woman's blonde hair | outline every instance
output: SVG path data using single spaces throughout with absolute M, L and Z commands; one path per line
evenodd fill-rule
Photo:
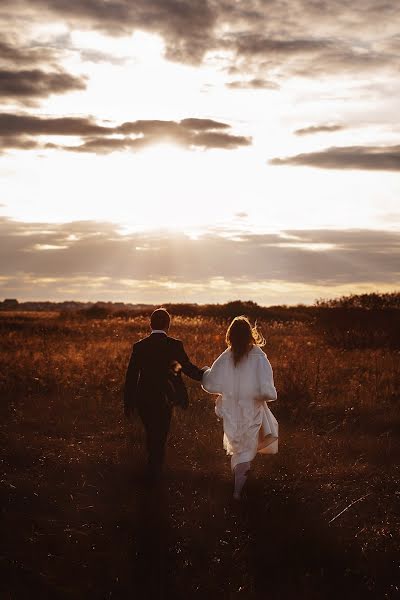
M 242 358 L 251 350 L 254 345 L 263 346 L 265 343 L 263 336 L 258 332 L 256 323 L 254 327 L 252 327 L 248 318 L 242 315 L 234 318 L 227 329 L 226 338 L 226 342 L 229 348 L 231 349 L 235 366 L 239 363 Z

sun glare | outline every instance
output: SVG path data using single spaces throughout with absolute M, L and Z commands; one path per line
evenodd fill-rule
M 162 229 L 192 234 L 209 226 L 226 211 L 226 206 L 221 206 L 219 214 L 210 195 L 208 180 L 210 173 L 208 165 L 210 157 L 198 150 L 193 151 L 185 149 L 173 143 L 165 142 L 150 147 L 137 155 L 134 168 L 132 170 L 132 192 L 135 196 L 138 207 L 138 212 L 131 213 L 128 208 L 128 196 L 121 207 L 124 214 L 124 222 L 127 228 L 142 229 Z

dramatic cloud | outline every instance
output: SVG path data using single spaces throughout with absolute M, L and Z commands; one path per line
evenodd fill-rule
M 273 39 L 256 34 L 237 34 L 232 40 L 235 46 L 237 53 L 244 56 L 249 55 L 253 56 L 257 55 L 261 55 L 265 57 L 274 56 L 283 56 L 287 57 L 293 55 L 316 54 L 314 53 L 331 47 L 332 43 L 324 40 L 300 39 Z
M 228 62 L 246 74 L 253 73 L 259 77 L 278 69 L 287 75 L 291 73 L 306 76 L 344 71 L 346 73 L 386 68 L 398 69 L 399 61 L 392 38 L 398 34 L 399 14 L 395 0 L 354 0 L 351 4 L 344 0 L 318 0 L 314 2 L 307 0 L 272 0 L 267 3 L 251 0 L 242 3 L 219 0 L 122 0 L 83 2 L 79 0 L 3 0 L 0 14 L 18 23 L 18 17 L 37 22 L 62 22 L 73 28 L 98 30 L 113 36 L 128 35 L 137 30 L 158 34 L 164 39 L 166 57 L 179 62 L 200 63 L 209 51 L 224 51 L 231 54 Z
M 341 147 L 334 147 L 319 151 L 308 153 L 304 153 L 284 158 L 275 158 L 269 161 L 272 165 L 284 165 L 307 166 L 328 169 L 353 170 L 400 171 L 400 145 L 394 146 L 372 147 L 359 146 Z
M 45 72 L 39 69 L 29 70 L 21 70 L 15 71 L 0 69 L 0 100 L 4 101 L 15 100 L 25 103 L 30 103 L 31 99 L 46 98 L 53 94 L 59 94 L 71 91 L 82 90 L 86 88 L 86 80 L 81 77 L 76 77 L 64 72 Z
M 3 65 L 8 65 L 16 67 L 30 66 L 40 64 L 47 64 L 53 61 L 55 61 L 59 53 L 56 49 L 40 46 L 27 46 L 23 38 L 17 39 L 8 39 L 7 33 L 4 32 L 2 41 L 0 39 L 0 61 Z
M 82 76 L 78 77 L 68 73 L 58 65 L 63 53 L 59 48 L 36 45 L 28 42 L 21 36 L 11 36 L 6 33 L 0 43 L 0 102 L 15 102 L 29 106 L 37 104 L 39 100 L 43 100 L 54 94 L 62 94 L 73 91 L 86 89 L 87 78 Z M 2 33 L 1 28 L 1 17 L 0 20 L 0 33 Z
M 299 136 L 313 134 L 322 133 L 326 133 L 339 131 L 345 129 L 344 125 L 338 124 L 328 124 L 326 125 L 315 125 L 302 128 L 295 130 L 294 133 Z
M 224 34 L 220 36 L 221 44 L 230 54 L 226 62 L 228 73 L 250 73 L 256 78 L 278 79 L 280 83 L 294 76 L 309 78 L 379 72 L 397 72 L 400 60 L 389 44 L 382 44 L 382 39 L 389 40 L 398 30 L 400 17 L 396 12 L 394 2 L 375 2 L 368 0 L 356 0 L 350 4 L 340 0 L 310 2 L 306 0 L 292 0 L 288 2 L 274 1 L 266 3 L 250 2 L 244 7 L 237 5 L 229 12 L 226 3 L 219 13 L 221 21 L 225 21 Z M 379 39 L 372 31 L 372 22 L 377 32 L 381 23 L 382 33 Z
M 212 32 L 217 16 L 215 9 L 207 0 L 134 0 L 113 0 L 109 2 L 97 1 L 83 2 L 79 0 L 37 0 L 33 3 L 28 0 L 20 0 L 16 2 L 9 0 L 3 0 L 3 11 L 13 11 L 14 17 L 21 13 L 26 17 L 37 20 L 39 16 L 43 20 L 63 21 L 72 27 L 77 26 L 81 29 L 94 29 L 115 36 L 131 34 L 135 29 L 160 34 L 165 40 L 167 58 L 185 62 L 199 62 L 208 48 L 213 45 Z
M 23 114 L 19 115 L 7 113 L 0 113 L 0 136 L 39 135 L 66 135 L 81 136 L 99 134 L 106 134 L 114 132 L 113 128 L 99 125 L 89 118 L 74 118 L 70 117 L 52 118 L 43 118 L 32 115 Z
M 256 36 L 252 36 L 245 44 L 241 38 L 235 41 L 230 39 L 229 45 L 234 53 L 228 62 L 227 67 L 228 73 L 233 74 L 242 73 L 253 74 L 254 79 L 274 78 L 278 77 L 281 83 L 294 77 L 311 78 L 323 78 L 331 76 L 350 76 L 362 73 L 382 72 L 398 69 L 399 61 L 388 53 L 361 50 L 352 48 L 350 42 L 325 40 L 278 40 Z
M 122 234 L 111 223 L 79 222 L 60 224 L 36 223 L 22 223 L 3 218 L 0 222 L 1 248 L 0 252 L 1 276 L 7 278 L 18 272 L 36 278 L 57 277 L 61 273 L 64 278 L 86 277 L 90 280 L 102 277 L 113 279 L 130 279 L 138 281 L 154 281 L 165 279 L 178 284 L 190 281 L 201 283 L 217 277 L 228 281 L 266 282 L 270 280 L 285 282 L 321 285 L 356 284 L 377 282 L 398 284 L 400 279 L 400 265 L 398 258 L 400 247 L 400 234 L 395 232 L 362 230 L 336 231 L 328 230 L 288 231 L 277 234 L 237 234 L 233 237 L 226 232 L 211 232 L 195 240 L 185 235 L 176 235 L 161 232 Z
M 230 127 L 226 124 L 209 119 L 188 118 L 183 120 L 179 123 L 183 126 L 189 129 L 196 131 L 203 131 L 213 129 L 213 130 L 222 129 L 226 129 Z
M 142 120 L 131 122 L 126 122 L 117 126 L 108 126 L 100 125 L 88 118 L 44 118 L 27 115 L 18 115 L 2 113 L 0 117 L 0 149 L 45 148 L 51 148 L 77 152 L 87 152 L 108 153 L 119 150 L 137 150 L 152 144 L 165 141 L 175 143 L 187 148 L 210 149 L 214 148 L 231 149 L 251 144 L 251 138 L 231 134 L 224 131 L 230 128 L 227 124 L 207 119 L 190 118 L 179 121 Z M 40 141 L 40 136 L 55 136 L 78 136 L 82 138 L 82 143 L 75 145 L 63 145 Z

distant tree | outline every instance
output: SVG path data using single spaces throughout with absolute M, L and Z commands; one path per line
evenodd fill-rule
M 17 299 L 6 298 L 1 304 L 2 304 L 2 308 L 9 309 L 15 309 L 19 307 L 19 304 Z
M 112 309 L 104 305 L 104 303 L 96 303 L 89 307 L 90 308 L 85 308 L 78 311 L 80 315 L 86 318 L 91 319 L 104 319 L 110 317 L 112 314 Z
M 348 296 L 344 296 L 334 299 L 321 299 L 316 301 L 316 306 L 322 308 L 352 308 L 372 310 L 390 309 L 388 308 L 400 309 L 400 292 L 394 292 L 390 293 L 376 293 L 354 294 Z

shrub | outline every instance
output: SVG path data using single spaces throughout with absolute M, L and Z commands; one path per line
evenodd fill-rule
M 373 309 L 338 307 L 328 308 L 324 307 L 319 309 L 316 313 L 314 325 L 318 333 L 323 335 L 327 342 L 335 346 L 347 349 L 388 347 L 393 349 L 400 348 L 400 311 L 396 309 Z

